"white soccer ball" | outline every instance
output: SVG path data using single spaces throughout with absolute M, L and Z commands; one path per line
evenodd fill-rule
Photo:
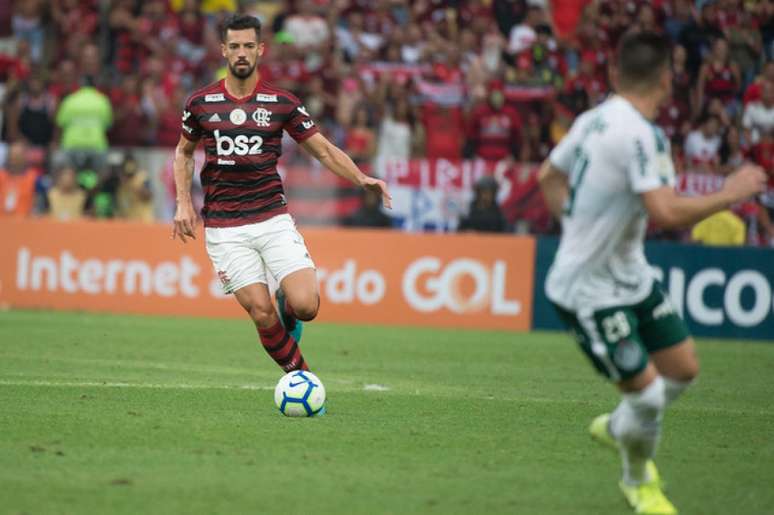
M 293 417 L 308 417 L 324 413 L 324 405 L 326 397 L 324 386 L 317 376 L 310 372 L 299 370 L 288 373 L 281 378 L 275 388 L 275 404 L 282 414 Z

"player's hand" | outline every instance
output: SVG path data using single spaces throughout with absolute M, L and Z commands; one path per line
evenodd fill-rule
M 748 198 L 752 196 L 763 192 L 767 181 L 767 177 L 763 169 L 759 166 L 751 164 L 745 164 L 727 178 L 723 186 L 723 190 L 732 198 L 734 202 Z
M 380 195 L 382 199 L 383 204 L 386 208 L 391 209 L 391 200 L 392 198 L 384 181 L 371 177 L 367 177 L 362 181 L 362 186 L 366 189 L 370 190 Z
M 179 237 L 181 241 L 187 243 L 186 236 L 196 240 L 195 231 L 197 219 L 192 203 L 189 201 L 187 202 L 178 203 L 174 220 L 172 239 Z

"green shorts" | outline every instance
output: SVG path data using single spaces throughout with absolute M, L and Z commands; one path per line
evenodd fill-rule
M 675 311 L 671 302 L 659 282 L 655 282 L 652 290 L 646 299 L 636 304 L 611 307 L 593 311 L 580 310 L 576 313 L 554 304 L 562 321 L 568 326 L 583 350 L 598 371 L 613 381 L 619 381 L 629 379 L 644 370 L 648 362 L 648 354 L 676 345 L 689 337 L 689 332 L 683 320 Z

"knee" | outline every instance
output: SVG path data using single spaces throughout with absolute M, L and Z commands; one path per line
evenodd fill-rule
M 271 303 L 266 304 L 262 303 L 254 303 L 245 308 L 251 318 L 257 327 L 262 328 L 271 327 L 277 321 L 277 316 L 273 306 Z
M 698 377 L 700 369 L 698 361 L 694 358 L 683 363 L 681 365 L 670 378 L 671 379 L 685 383 L 691 383 Z
M 311 321 L 316 317 L 319 309 L 320 301 L 319 295 L 315 292 L 302 295 L 291 300 L 291 306 L 295 315 L 299 320 L 306 321 Z
M 686 382 L 691 382 L 695 381 L 698 377 L 700 369 L 698 361 L 693 360 L 695 361 L 686 368 L 681 375 L 680 380 Z

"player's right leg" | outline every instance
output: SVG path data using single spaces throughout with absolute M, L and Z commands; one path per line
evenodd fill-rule
M 651 358 L 660 375 L 664 378 L 667 404 L 674 402 L 693 382 L 699 374 L 699 365 L 695 350 L 695 345 L 692 338 L 688 337 L 678 344 L 651 353 Z
M 257 328 L 262 345 L 275 362 L 286 372 L 297 370 L 309 370 L 296 340 L 285 328 L 281 323 L 272 303 L 268 287 L 265 283 L 257 282 L 244 286 L 234 292 L 236 298 L 242 307 L 247 311 Z

